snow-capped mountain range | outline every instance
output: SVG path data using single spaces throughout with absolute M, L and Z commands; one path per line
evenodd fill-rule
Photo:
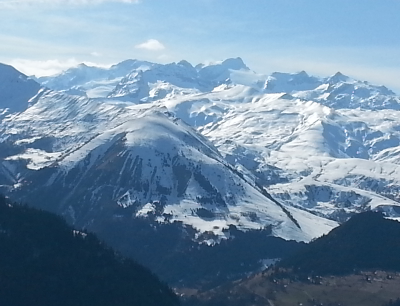
M 213 64 L 193 66 L 185 61 L 164 65 L 134 60 L 125 61 L 106 69 L 81 65 L 52 77 L 36 78 L 40 85 L 6 65 L 0 65 L 0 118 L 0 183 L 3 190 L 22 198 L 34 195 L 38 205 L 62 214 L 71 222 L 88 228 L 95 220 L 120 217 L 124 211 L 136 218 L 153 218 L 161 223 L 179 222 L 196 230 L 196 240 L 211 243 L 230 236 L 228 228 L 233 225 L 242 230 L 269 228 L 273 235 L 289 240 L 308 241 L 327 232 L 353 213 L 378 208 L 384 209 L 394 219 L 400 214 L 400 98 L 387 88 L 352 79 L 339 73 L 327 78 L 317 78 L 304 73 L 274 73 L 270 76 L 254 73 L 238 58 Z M 46 203 L 50 198 L 56 207 L 49 207 Z M 22 98 L 14 103 L 14 95 Z

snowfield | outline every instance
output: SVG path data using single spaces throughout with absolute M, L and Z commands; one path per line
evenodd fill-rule
M 77 224 L 88 224 L 101 213 L 112 218 L 116 207 L 132 212 L 135 218 L 154 218 L 159 222 L 181 222 L 194 228 L 198 234 L 195 238 L 211 244 L 229 236 L 229 225 L 242 230 L 269 228 L 272 235 L 289 240 L 307 241 L 326 233 L 354 213 L 372 209 L 382 209 L 392 218 L 400 218 L 400 99 L 387 88 L 352 79 L 339 73 L 327 78 L 317 78 L 303 73 L 275 73 L 270 76 L 255 73 L 247 68 L 241 59 L 237 58 L 206 66 L 202 65 L 194 67 L 185 61 L 164 65 L 132 60 L 123 62 L 106 69 L 81 65 L 57 76 L 37 79 L 45 88 L 15 72 L 11 75 L 7 66 L 0 66 L 1 86 L 20 95 L 13 110 L 12 96 L 2 88 L 0 95 L 0 128 L 0 184 L 4 190 L 20 193 L 38 192 L 43 186 L 59 190 L 58 198 L 61 204 L 55 209 Z M 7 82 L 13 83 L 12 78 L 28 82 L 23 89 L 13 89 Z

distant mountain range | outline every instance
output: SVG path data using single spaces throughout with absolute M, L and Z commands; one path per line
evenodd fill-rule
M 352 79 L 339 73 L 327 78 L 316 78 L 304 72 L 292 74 L 278 72 L 268 76 L 252 72 L 239 57 L 214 64 L 193 66 L 185 61 L 164 65 L 135 60 L 124 61 L 108 69 L 81 65 L 55 76 L 30 79 L 9 66 L 0 65 L 1 88 L 0 93 L 0 190 L 21 200 L 62 215 L 73 225 L 96 231 L 130 255 L 139 244 L 138 224 L 151 224 L 146 233 L 159 248 L 163 230 L 174 231 L 178 240 L 186 242 L 176 248 L 171 245 L 166 253 L 194 247 L 192 243 L 213 245 L 227 239 L 234 242 L 233 233 L 263 230 L 264 235 L 259 242 L 269 235 L 285 240 L 308 241 L 328 232 L 353 214 L 369 210 L 383 210 L 390 218 L 399 218 L 400 162 L 400 98 L 387 88 Z M 148 251 L 141 249 L 143 261 L 150 258 Z M 267 259 L 267 253 L 260 253 L 258 260 Z

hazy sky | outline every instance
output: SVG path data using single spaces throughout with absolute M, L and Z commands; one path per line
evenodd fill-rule
M 108 65 L 125 59 L 132 58 L 164 63 L 185 59 L 193 64 L 240 56 L 252 70 L 268 74 L 274 71 L 294 72 L 304 70 L 313 75 L 326 76 L 338 71 L 357 78 L 385 85 L 400 93 L 400 0 L 181 0 L 0 0 L 0 62 L 10 63 L 27 74 L 51 74 L 81 62 Z

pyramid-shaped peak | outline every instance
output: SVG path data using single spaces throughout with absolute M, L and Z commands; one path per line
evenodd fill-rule
M 348 80 L 349 78 L 349 77 L 345 75 L 340 72 L 336 72 L 334 75 L 328 78 L 328 82 L 333 83 L 344 82 Z
M 114 66 L 121 65 L 121 66 L 134 64 L 139 60 L 133 59 L 129 59 L 125 60 L 114 65 L 111 66 Z
M 205 67 L 205 64 L 201 63 L 197 64 L 194 68 L 199 71 L 200 70 Z
M 298 76 L 305 77 L 309 77 L 308 73 L 305 71 L 303 70 L 295 74 Z
M 26 76 L 13 67 L 9 65 L 1 63 L 0 64 L 0 80 L 13 78 L 22 76 L 25 77 L 27 77 Z
M 0 109 L 8 109 L 8 112 L 19 112 L 25 110 L 29 105 L 29 99 L 36 95 L 40 88 L 40 85 L 34 80 L 29 78 L 24 74 L 19 71 L 12 66 L 0 63 Z
M 178 61 L 178 65 L 183 66 L 189 68 L 191 68 L 192 70 L 193 67 L 189 62 L 185 60 L 181 60 L 179 63 Z
M 224 66 L 229 69 L 235 70 L 239 70 L 243 69 L 248 70 L 250 69 L 248 68 L 240 57 L 236 57 L 238 58 L 229 58 L 225 60 L 220 64 L 223 66 Z
M 339 71 L 337 72 L 332 76 L 335 77 L 343 77 L 347 78 L 347 76 L 346 76 Z
M 71 67 L 65 70 L 58 75 L 67 74 L 84 74 L 88 72 L 90 70 L 97 69 L 97 67 L 93 66 L 88 66 L 88 65 L 84 63 L 81 63 L 76 66 L 72 67 Z

